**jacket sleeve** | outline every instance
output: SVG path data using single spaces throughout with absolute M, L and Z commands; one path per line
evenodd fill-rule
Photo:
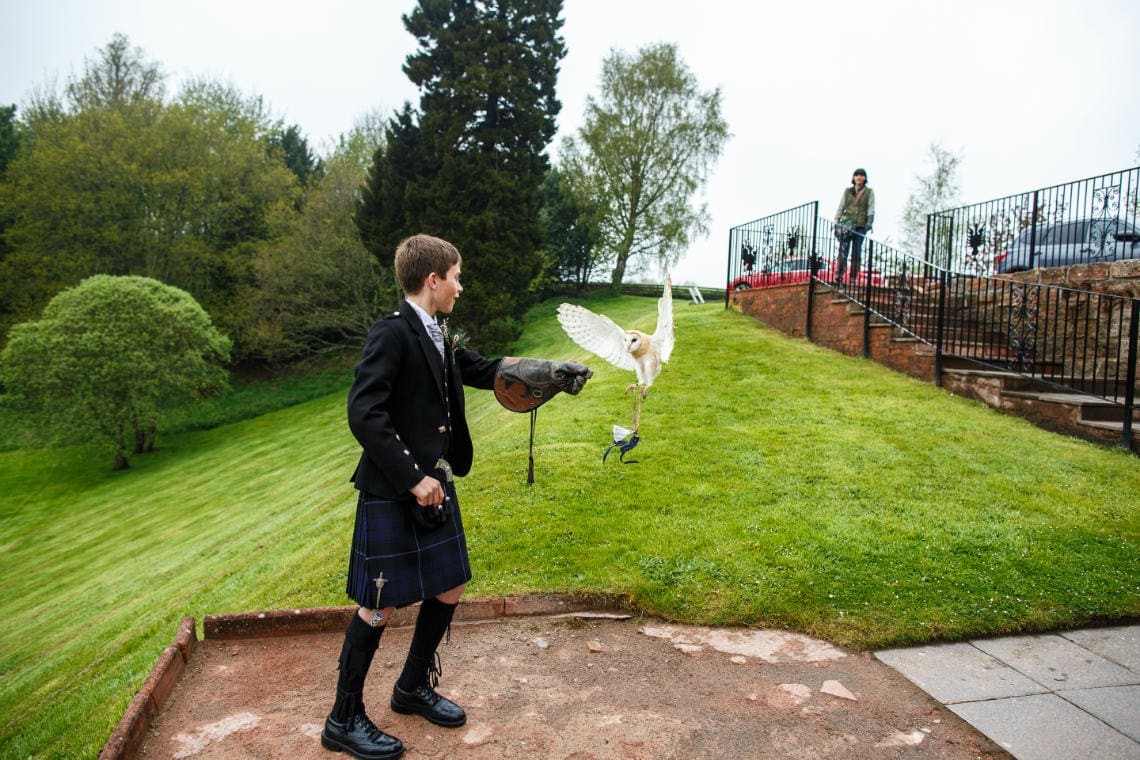
M 455 360 L 460 370 L 463 381 L 463 385 L 485 390 L 493 389 L 495 376 L 502 359 L 487 360 L 476 352 L 468 349 L 457 349 L 455 353 Z
M 875 195 L 874 190 L 868 187 L 867 192 L 869 193 L 868 202 L 868 206 L 867 210 L 869 218 L 873 218 L 875 214 Z
M 847 203 L 847 192 L 846 189 L 842 193 L 838 208 L 835 215 L 834 221 L 837 225 L 843 217 Z
M 356 370 L 355 380 L 349 392 L 348 409 L 349 427 L 363 449 L 364 453 L 396 488 L 407 492 L 424 477 L 406 443 L 400 439 L 389 410 L 394 385 L 399 368 L 404 360 L 404 344 L 398 336 L 399 325 L 396 320 L 386 319 L 376 323 L 370 332 Z

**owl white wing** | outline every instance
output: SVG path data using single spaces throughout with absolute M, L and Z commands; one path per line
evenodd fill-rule
M 578 345 L 621 369 L 636 370 L 636 365 L 632 356 L 625 348 L 625 331 L 605 315 L 596 314 L 583 307 L 563 302 L 558 308 L 558 319 L 567 335 Z
M 652 344 L 658 352 L 662 362 L 668 362 L 674 345 L 673 302 L 671 291 L 671 278 L 666 274 L 663 295 L 659 300 L 658 309 L 658 321 L 656 330 L 652 337 Z

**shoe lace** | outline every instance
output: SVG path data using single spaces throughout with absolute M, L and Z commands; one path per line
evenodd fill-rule
M 433 690 L 437 686 L 442 675 L 442 670 L 441 661 L 438 652 L 435 652 L 428 670 L 428 683 Z
M 369 740 L 373 741 L 377 741 L 385 736 L 385 735 L 371 720 L 365 713 L 363 709 L 363 704 L 360 710 L 355 716 L 355 719 L 359 728 L 363 731 Z

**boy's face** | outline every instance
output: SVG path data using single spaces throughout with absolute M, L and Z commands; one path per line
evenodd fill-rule
M 428 284 L 431 289 L 432 301 L 436 311 L 446 314 L 450 314 L 459 295 L 464 291 L 460 281 L 460 265 L 457 263 L 450 268 L 443 279 L 433 273 L 429 278 Z

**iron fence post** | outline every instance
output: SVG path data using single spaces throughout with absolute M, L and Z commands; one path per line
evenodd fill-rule
M 940 274 L 938 302 L 936 322 L 934 382 L 937 387 L 942 387 L 942 357 L 946 303 L 946 292 L 949 285 L 949 270 L 943 270 Z M 935 214 L 929 214 L 927 218 L 926 233 L 926 242 L 924 256 L 928 262 L 934 263 L 934 248 L 935 232 L 934 228 L 937 218 Z
M 1138 355 L 1138 335 L 1140 335 L 1140 299 L 1133 298 L 1131 302 L 1127 366 L 1122 439 L 1122 446 L 1126 451 L 1131 452 L 1132 442 L 1132 428 Z
M 729 285 L 732 280 L 732 264 L 733 242 L 733 230 L 730 229 L 727 262 L 727 268 L 725 282 L 725 295 L 724 306 L 727 311 L 730 301 L 730 290 Z
M 874 244 L 872 240 L 864 239 L 867 246 L 867 253 L 862 270 L 866 277 L 866 284 L 864 292 L 863 344 L 862 356 L 866 359 L 871 357 L 870 343 L 871 297 L 871 280 L 870 273 L 873 267 L 874 253 Z
M 812 337 L 812 322 L 815 284 L 819 268 L 817 245 L 818 221 L 818 200 L 811 203 L 812 228 L 809 252 L 809 261 L 810 261 L 807 297 L 807 309 L 805 331 L 805 338 L 810 341 Z
M 1036 253 L 1036 234 L 1038 221 L 1037 217 L 1038 213 L 1039 195 L 1040 190 L 1034 190 L 1032 198 L 1032 204 L 1030 222 L 1030 231 L 1028 269 L 1034 269 Z

